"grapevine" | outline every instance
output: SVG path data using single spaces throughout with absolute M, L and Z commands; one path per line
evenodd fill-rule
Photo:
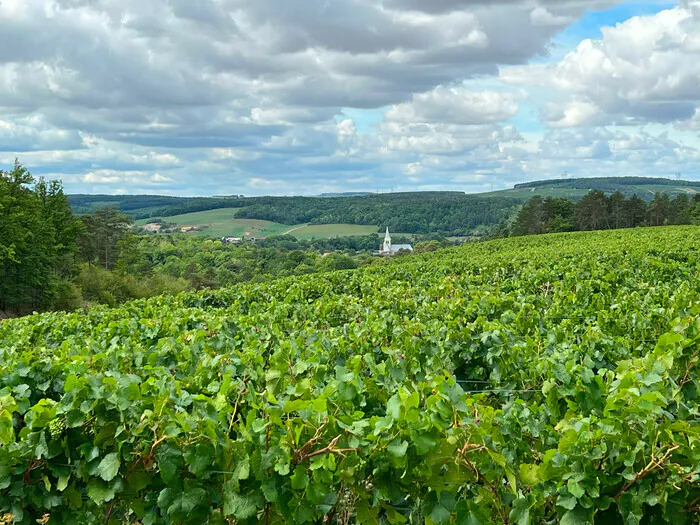
M 145 524 L 368 523 L 487 524 L 698 523 L 700 495 L 700 436 L 697 365 L 700 360 L 700 238 L 693 227 L 566 234 L 498 240 L 391 261 L 356 271 L 335 272 L 129 302 L 117 308 L 97 307 L 86 312 L 41 314 L 0 323 L 0 523 L 141 523 Z

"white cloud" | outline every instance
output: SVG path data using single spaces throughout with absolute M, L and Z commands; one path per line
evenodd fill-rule
M 653 15 L 633 17 L 617 26 L 603 28 L 601 40 L 587 39 L 558 63 L 521 66 L 502 69 L 501 76 L 507 82 L 520 85 L 547 86 L 575 96 L 575 101 L 553 102 L 562 106 L 555 110 L 551 105 L 545 113 L 546 119 L 558 126 L 590 124 L 598 112 L 608 115 L 608 122 L 635 124 L 649 122 L 677 122 L 691 118 L 700 104 L 700 25 L 690 9 L 678 6 Z M 551 118 L 552 114 L 559 113 L 561 118 Z
M 3 0 L 0 4 L 3 45 L 0 50 L 0 162 L 6 166 L 17 154 L 36 174 L 62 178 L 70 191 L 119 191 L 200 194 L 312 193 L 356 189 L 489 189 L 494 180 L 497 186 L 580 168 L 580 174 L 616 173 L 616 165 L 639 174 L 698 167 L 697 140 L 681 143 L 676 137 L 700 129 L 697 109 L 700 36 L 690 5 L 604 29 L 601 41 L 584 41 L 560 62 L 534 66 L 531 59 L 545 60 L 553 37 L 587 10 L 609 7 L 616 1 L 544 0 L 333 0 L 196 0 Z M 648 122 L 666 122 L 675 133 L 664 137 L 635 127 Z M 523 133 L 539 114 L 545 130 Z M 602 127 L 613 122 L 626 125 L 626 135 Z M 509 86 L 494 78 L 500 69 Z
M 476 125 L 500 122 L 507 120 L 515 115 L 518 109 L 516 100 L 520 97 L 515 93 L 499 92 L 474 92 L 463 86 L 440 86 L 429 92 L 414 95 L 410 102 L 394 105 L 385 112 L 385 121 L 412 124 L 436 122 L 463 125 Z

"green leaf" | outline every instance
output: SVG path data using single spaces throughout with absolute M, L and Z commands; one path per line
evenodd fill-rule
M 426 434 L 419 434 L 414 436 L 412 442 L 416 448 L 416 452 L 420 455 L 425 455 L 434 449 L 437 444 L 437 440 L 433 436 Z
M 585 490 L 579 481 L 575 481 L 574 479 L 569 479 L 567 483 L 567 487 L 569 491 L 572 495 L 578 499 L 582 498 L 585 494 Z
M 515 523 L 518 525 L 530 525 L 530 503 L 528 499 L 529 498 L 521 497 L 514 504 L 509 516 L 511 523 Z
M 64 392 L 68 393 L 71 392 L 76 389 L 79 385 L 79 381 L 77 376 L 73 374 L 70 374 L 66 379 L 64 385 Z
M 56 487 L 59 492 L 62 492 L 67 488 L 70 477 L 70 476 L 62 476 L 58 478 Z
M 165 444 L 159 447 L 156 456 L 161 477 L 166 484 L 173 480 L 184 463 L 182 456 L 179 450 L 172 446 Z
M 97 504 L 101 504 L 105 502 L 110 501 L 115 497 L 115 491 L 106 483 L 97 479 L 91 479 L 87 485 L 87 494 L 90 499 Z
M 388 445 L 387 450 L 392 456 L 397 457 L 401 457 L 405 456 L 408 446 L 408 442 L 404 440 L 395 439 Z
M 96 473 L 105 481 L 111 481 L 118 474 L 120 465 L 120 460 L 117 453 L 110 453 L 103 458 L 98 465 Z
M 562 494 L 558 497 L 557 501 L 557 505 L 565 509 L 571 510 L 575 508 L 577 504 L 577 499 L 571 494 Z
M 245 496 L 231 491 L 226 491 L 224 494 L 224 516 L 233 516 L 238 519 L 246 519 L 254 516 L 257 512 L 257 506 L 254 497 Z
M 191 488 L 183 491 L 167 488 L 160 492 L 158 500 L 158 505 L 161 509 L 165 510 L 168 516 L 174 518 L 179 518 L 188 516 L 196 507 L 203 503 L 206 497 L 207 493 L 203 488 Z
M 14 441 L 14 437 L 13 418 L 11 413 L 7 410 L 0 410 L 0 445 L 8 445 Z
M 387 403 L 386 415 L 393 418 L 397 421 L 400 417 L 401 407 L 401 403 L 398 394 L 393 395 Z
M 577 507 L 575 509 L 567 511 L 562 518 L 559 525 L 593 525 L 593 521 L 590 517 L 591 512 L 588 510 L 581 507 Z
M 309 477 L 306 472 L 306 469 L 300 465 L 295 468 L 295 470 L 291 478 L 291 487 L 296 490 L 301 490 L 305 489 L 308 485 L 309 481 Z
M 531 487 L 535 485 L 540 481 L 538 476 L 540 467 L 534 464 L 521 464 L 519 469 L 520 479 L 523 484 Z
M 188 465 L 190 471 L 197 477 L 201 477 L 212 464 L 214 460 L 214 451 L 212 446 L 208 444 L 199 444 L 186 447 L 184 453 L 184 458 Z

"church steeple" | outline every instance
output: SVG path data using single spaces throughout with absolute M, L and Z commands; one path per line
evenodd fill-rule
M 387 226 L 383 247 L 383 251 L 388 252 L 392 251 L 391 250 L 391 237 L 389 232 L 389 228 Z

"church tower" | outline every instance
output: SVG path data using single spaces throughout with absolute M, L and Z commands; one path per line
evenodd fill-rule
M 390 252 L 391 250 L 391 237 L 389 232 L 389 228 L 387 226 L 384 242 L 382 249 L 382 251 L 386 252 Z

